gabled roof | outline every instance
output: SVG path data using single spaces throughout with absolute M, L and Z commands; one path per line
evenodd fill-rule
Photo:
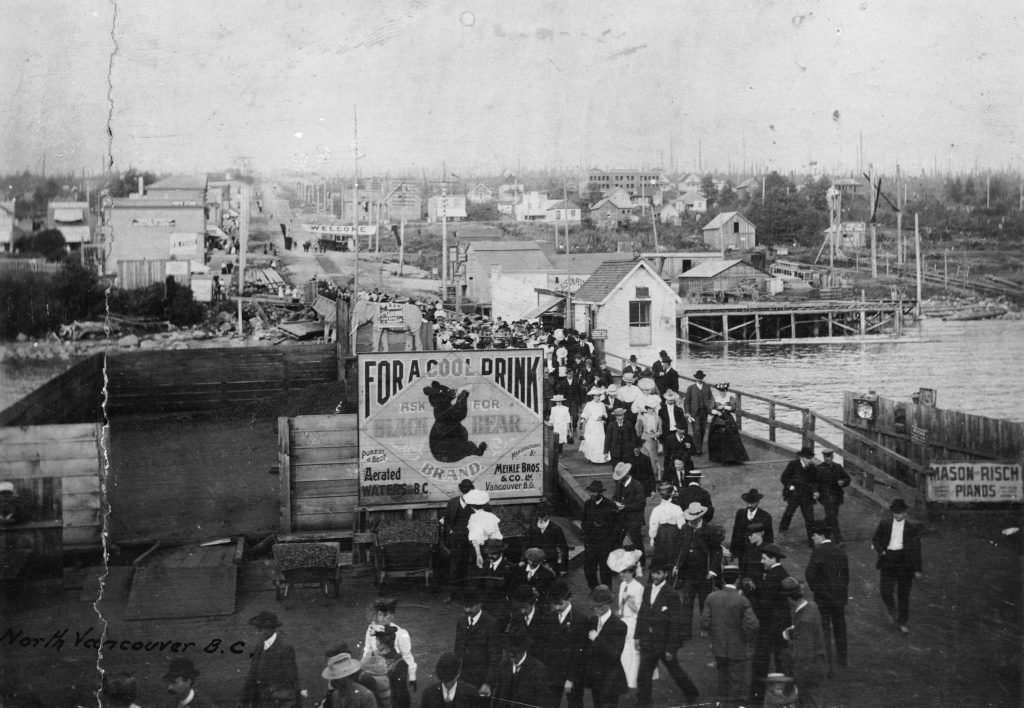
M 566 254 L 548 253 L 548 258 L 557 270 L 564 271 L 573 276 L 591 275 L 604 263 L 611 260 L 623 260 L 632 263 L 633 259 L 632 254 L 626 253 L 574 253 Z
M 748 189 L 759 186 L 759 181 L 755 178 L 752 177 L 744 180 L 737 185 L 736 189 Z
M 549 211 L 556 209 L 570 209 L 568 210 L 576 209 L 576 210 L 580 209 L 579 205 L 578 205 L 571 201 L 564 201 L 560 200 L 550 205 L 546 208 Z
M 206 189 L 208 179 L 204 176 L 190 175 L 174 175 L 145 186 L 148 191 L 153 189 L 162 190 L 202 190 Z
M 636 261 L 628 260 L 610 260 L 600 265 L 574 295 L 574 300 L 602 305 L 606 301 L 621 283 L 633 274 L 636 270 L 643 269 L 647 270 L 654 280 L 662 285 L 677 301 L 679 297 L 661 278 L 654 270 L 647 261 L 641 259 Z
M 519 241 L 497 240 L 489 241 L 475 241 L 470 244 L 470 249 L 477 251 L 541 251 L 540 246 L 534 241 Z
M 710 259 L 704 261 L 687 271 L 677 276 L 680 278 L 705 278 L 714 277 L 744 261 L 741 259 Z
M 719 214 L 703 227 L 703 230 L 717 229 L 735 217 L 742 219 L 753 226 L 752 222 L 740 213 L 735 211 L 723 212 Z
M 687 204 L 694 204 L 700 201 L 705 201 L 708 199 L 698 192 L 693 191 L 689 191 L 677 198 L 677 201 L 681 201 Z

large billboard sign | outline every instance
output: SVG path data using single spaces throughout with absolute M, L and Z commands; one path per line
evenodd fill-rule
M 927 480 L 927 500 L 935 502 L 1021 502 L 1024 489 L 1021 465 L 1013 463 L 987 462 L 939 462 L 930 464 L 930 474 Z
M 543 353 L 538 350 L 468 350 L 359 354 L 359 455 L 360 505 L 374 505 L 445 501 L 457 495 L 460 480 L 472 479 L 477 489 L 488 491 L 492 498 L 540 497 L 543 486 Z

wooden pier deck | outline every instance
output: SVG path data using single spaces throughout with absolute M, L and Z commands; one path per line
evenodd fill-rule
M 824 338 L 878 335 L 898 335 L 903 332 L 905 319 L 913 316 L 917 303 L 911 300 L 873 301 L 822 300 L 793 302 L 742 302 L 718 304 L 683 304 L 677 308 L 677 336 L 680 341 L 688 343 L 726 342 L 735 340 L 756 341 L 801 340 L 814 337 Z

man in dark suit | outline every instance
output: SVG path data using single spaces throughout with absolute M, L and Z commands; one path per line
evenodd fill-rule
M 529 635 L 521 628 L 511 628 L 506 638 L 506 656 L 499 665 L 498 676 L 491 705 L 495 708 L 517 708 L 521 706 L 544 706 L 548 698 L 546 688 L 548 684 L 547 673 L 544 664 L 529 653 L 533 643 Z
M 472 480 L 466 479 L 458 483 L 459 494 L 448 501 L 443 515 L 440 520 L 443 530 L 442 538 L 448 550 L 449 565 L 448 572 L 449 595 L 445 602 L 450 603 L 454 598 L 457 591 L 463 584 L 468 574 L 471 552 L 471 546 L 468 540 L 468 522 L 473 510 L 465 503 L 464 495 L 475 487 Z
M 714 506 L 709 492 L 701 486 L 702 472 L 694 469 L 686 472 L 678 494 L 673 501 L 685 510 L 695 501 L 708 509 L 702 519 L 703 524 L 710 524 L 715 514 Z
M 553 585 L 548 597 L 552 610 L 551 623 L 549 627 L 547 653 L 548 700 L 544 705 L 548 708 L 559 708 L 562 696 L 566 696 L 568 708 L 583 708 L 583 686 L 572 687 L 571 682 L 582 659 L 582 653 L 587 642 L 587 616 L 572 605 L 572 587 L 563 579 L 558 579 Z
M 494 617 L 483 611 L 479 593 L 472 589 L 465 589 L 462 600 L 464 616 L 456 621 L 454 653 L 461 663 L 461 674 L 464 681 L 475 687 L 482 696 L 490 696 L 491 690 L 496 680 L 498 665 L 502 657 L 502 646 L 501 631 Z
M 800 705 L 815 706 L 823 705 L 820 693 L 820 685 L 825 677 L 826 653 L 826 643 L 822 627 L 821 618 L 817 605 L 804 597 L 803 590 L 795 578 L 787 577 L 782 582 L 782 592 L 790 604 L 792 611 L 792 623 L 782 633 L 788 643 L 788 654 L 789 670 L 800 696 Z
M 646 494 L 641 484 L 634 479 L 632 473 L 632 465 L 628 463 L 618 463 L 614 469 L 613 478 L 616 483 L 616 490 L 612 500 L 619 516 L 619 536 L 617 545 L 621 545 L 627 533 L 633 546 L 642 552 L 644 547 L 642 528 L 644 524 L 645 516 Z M 643 566 L 643 554 L 639 564 Z
M 550 567 L 557 577 L 564 575 L 568 572 L 569 549 L 564 532 L 561 527 L 556 524 L 551 520 L 552 506 L 547 500 L 543 499 L 537 505 L 535 518 L 528 528 L 524 542 L 524 557 L 521 561 L 525 562 L 525 550 L 531 548 L 538 548 L 544 551 L 546 564 Z
M 709 509 L 698 502 L 692 502 L 683 512 L 685 523 L 681 529 L 679 541 L 679 551 L 672 570 L 675 587 L 679 588 L 681 600 L 682 641 L 689 641 L 692 637 L 694 601 L 698 600 L 701 612 L 716 577 L 720 576 L 722 555 L 721 543 L 704 523 L 704 517 Z
M 259 642 L 252 658 L 239 703 L 243 708 L 268 708 L 294 706 L 298 704 L 297 669 L 294 649 L 283 642 L 278 635 L 278 628 L 282 625 L 276 615 L 268 611 L 263 611 L 249 620 L 249 624 L 253 626 Z
M 492 538 L 484 542 L 481 550 L 484 557 L 483 567 L 476 569 L 470 579 L 471 583 L 481 594 L 483 601 L 483 609 L 497 620 L 502 630 L 507 625 L 509 618 L 508 595 L 520 568 L 503 556 L 507 546 L 505 540 Z
M 637 707 L 644 708 L 651 706 L 653 674 L 659 663 L 663 663 L 668 672 L 684 695 L 686 702 L 694 702 L 699 694 L 699 690 L 678 661 L 677 654 L 683 643 L 683 619 L 680 614 L 680 601 L 678 596 L 669 586 L 667 579 L 674 566 L 671 559 L 656 558 L 650 569 L 650 583 L 644 590 L 637 616 L 634 635 L 640 655 L 637 683 Z
M 613 420 L 606 425 L 605 438 L 605 452 L 610 456 L 610 461 L 614 464 L 621 462 L 632 463 L 641 444 L 634 425 L 629 424 L 627 420 L 627 411 L 623 408 L 614 408 L 612 412 Z
M 790 623 L 790 608 L 788 600 L 783 591 L 782 581 L 790 575 L 780 562 L 786 557 L 782 549 L 774 544 L 765 544 L 760 551 L 764 570 L 763 578 L 753 591 L 752 604 L 760 625 L 752 663 L 752 689 L 753 702 L 758 703 L 764 699 L 765 684 L 770 663 L 774 657 L 775 672 L 786 673 L 788 669 L 784 664 L 784 654 L 787 643 L 781 634 Z
M 692 433 L 695 446 L 694 455 L 702 455 L 708 417 L 715 406 L 715 402 L 711 387 L 704 382 L 705 375 L 702 370 L 698 370 L 694 375 L 696 382 L 688 386 L 683 397 L 683 408 L 686 416 L 692 427 Z
M 460 680 L 460 661 L 454 653 L 446 652 L 439 657 L 435 672 L 439 682 L 430 686 L 423 692 L 419 708 L 477 708 L 480 700 L 475 687 L 464 681 Z
M 842 466 L 834 461 L 834 450 L 826 450 L 822 453 L 824 462 L 816 466 L 817 474 L 816 494 L 815 498 L 823 505 L 825 518 L 831 530 L 833 539 L 835 543 L 843 542 L 839 524 L 839 509 L 844 501 L 844 489 L 851 484 L 851 478 Z
M 803 517 L 809 546 L 813 548 L 811 537 L 811 530 L 814 520 L 814 507 L 817 482 L 817 471 L 812 463 L 813 453 L 808 447 L 802 447 L 798 453 L 798 457 L 788 463 L 781 476 L 783 498 L 787 505 L 779 523 L 779 530 L 784 539 L 795 513 L 798 507 Z
M 922 577 L 922 563 L 921 536 L 919 528 L 907 518 L 908 506 L 902 498 L 896 498 L 890 503 L 891 518 L 880 522 L 873 537 L 872 546 L 878 557 L 876 568 L 880 570 L 879 590 L 884 604 L 902 634 L 908 633 L 908 627 L 910 595 L 913 581 Z M 893 595 L 894 589 L 896 597 L 894 602 Z
M 515 573 L 512 586 L 513 594 L 517 586 L 523 585 L 532 590 L 534 596 L 542 607 L 546 607 L 546 595 L 556 577 L 553 571 L 544 565 L 546 554 L 541 548 L 531 547 L 524 550 L 524 559 Z
M 678 373 L 674 368 L 672 360 L 668 356 L 663 356 L 661 360 L 662 366 L 662 386 L 659 390 L 663 393 L 670 390 L 678 393 L 679 387 L 679 377 Z
M 842 547 L 833 542 L 831 529 L 827 521 L 817 520 L 811 534 L 816 547 L 811 553 L 805 573 L 805 578 L 808 586 L 814 594 L 814 599 L 821 614 L 822 623 L 825 634 L 830 668 L 832 664 L 832 652 L 828 637 L 831 633 L 835 643 L 835 658 L 840 666 L 847 666 L 847 634 L 845 609 L 849 595 L 849 565 L 847 556 Z
M 618 534 L 618 513 L 612 502 L 603 495 L 604 490 L 603 483 L 599 480 L 593 480 L 586 489 L 590 497 L 584 504 L 581 526 L 582 538 L 585 547 L 584 572 L 588 585 L 592 588 L 600 584 L 611 584 L 613 576 L 606 563 L 608 555 L 621 538 Z
M 650 368 L 650 376 L 654 381 L 658 394 L 663 396 L 666 390 L 663 382 L 664 366 L 664 362 L 668 357 L 668 353 L 664 350 L 659 351 L 659 359 L 654 362 Z
M 673 469 L 672 461 L 678 455 L 689 458 L 693 447 L 693 440 L 688 431 L 687 417 L 682 409 L 678 404 L 679 396 L 675 391 L 665 391 L 664 404 L 659 410 L 661 421 L 662 435 L 661 439 L 664 454 L 663 463 L 664 477 L 670 477 Z M 681 480 L 677 479 L 674 483 L 678 484 Z
M 524 633 L 531 641 L 531 655 L 545 664 L 547 663 L 547 645 L 550 626 L 550 614 L 541 610 L 538 601 L 538 597 L 533 588 L 525 584 L 518 584 L 511 590 L 512 615 L 505 633 L 510 634 L 515 631 Z
M 627 634 L 627 628 L 624 622 L 612 613 L 611 609 L 614 598 L 608 586 L 599 585 L 591 592 L 590 599 L 593 615 L 587 622 L 587 636 L 582 653 L 572 680 L 572 688 L 590 689 L 594 708 L 616 708 L 620 695 L 626 692 L 627 688 L 621 657 Z
M 738 560 L 742 558 L 747 542 L 747 529 L 750 524 L 759 523 L 762 527 L 763 539 L 764 543 L 773 543 L 774 539 L 771 514 L 758 506 L 763 496 L 755 487 L 740 496 L 745 503 L 747 507 L 737 510 L 734 521 L 729 549 L 732 556 Z
M 738 589 L 740 570 L 738 566 L 731 564 L 723 567 L 723 588 L 711 593 L 707 598 L 701 618 L 702 631 L 710 634 L 711 653 L 715 658 L 718 681 L 718 699 L 724 706 L 738 706 L 742 698 L 749 661 L 749 647 L 757 635 L 759 624 L 750 602 Z
M 168 692 L 176 701 L 174 705 L 178 708 L 216 708 L 216 704 L 199 696 L 195 689 L 195 680 L 201 674 L 191 660 L 186 658 L 176 658 L 171 661 L 168 669 L 163 678 Z

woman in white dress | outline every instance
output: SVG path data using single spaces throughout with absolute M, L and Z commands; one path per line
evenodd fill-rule
M 601 401 L 605 391 L 597 387 L 592 387 L 588 393 L 591 399 L 584 407 L 580 415 L 583 428 L 582 441 L 580 445 L 580 451 L 590 463 L 599 464 L 606 462 L 609 458 L 604 451 L 605 437 L 605 425 L 608 415 L 607 408 Z
M 618 573 L 620 580 L 616 613 L 627 626 L 627 635 L 621 658 L 621 662 L 625 673 L 628 688 L 636 689 L 640 656 L 634 640 L 637 616 L 643 598 L 644 586 L 636 579 L 637 565 L 642 553 L 638 550 L 627 551 L 620 547 L 609 554 L 607 564 L 612 571 Z
M 564 405 L 565 397 L 559 393 L 551 397 L 552 407 L 549 414 L 548 425 L 552 426 L 555 437 L 558 454 L 561 454 L 563 445 L 569 441 L 571 430 L 571 417 L 569 409 Z
M 473 510 L 467 525 L 468 539 L 474 550 L 477 568 L 483 568 L 483 559 L 482 546 L 490 539 L 503 539 L 498 516 L 484 509 L 489 503 L 489 494 L 483 490 L 472 489 L 463 496 L 464 500 Z

